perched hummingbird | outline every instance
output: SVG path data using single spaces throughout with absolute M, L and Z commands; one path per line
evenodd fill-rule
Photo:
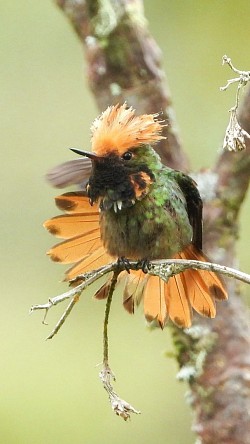
M 53 234 L 66 240 L 51 248 L 48 253 L 53 261 L 75 264 L 66 272 L 66 280 L 71 280 L 83 273 L 100 267 L 118 258 L 125 258 L 133 260 L 149 260 L 173 258 L 207 260 L 202 251 L 202 201 L 195 182 L 188 175 L 162 165 L 160 158 L 151 146 L 163 138 L 161 133 L 164 122 L 160 121 L 157 114 L 135 116 L 135 110 L 124 105 L 109 106 L 94 122 L 91 128 L 92 136 L 92 153 L 71 149 L 84 157 L 61 165 L 50 172 L 48 178 L 58 188 L 74 183 L 79 183 L 86 187 L 86 191 L 66 193 L 56 198 L 56 205 L 68 214 L 55 217 L 45 222 L 44 226 Z M 146 320 L 157 320 L 162 329 L 169 317 L 179 327 L 189 327 L 192 322 L 192 309 L 204 316 L 214 317 L 216 313 L 215 299 L 226 299 L 227 295 L 223 283 L 215 273 L 190 269 L 170 278 L 167 283 L 155 276 L 144 274 L 143 270 L 122 273 L 121 279 L 125 280 L 124 305 L 129 312 L 134 312 L 134 305 L 143 300 Z M 110 279 L 97 291 L 96 297 L 100 299 L 107 297 Z

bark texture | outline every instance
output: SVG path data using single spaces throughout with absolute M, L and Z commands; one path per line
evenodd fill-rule
M 187 156 L 181 148 L 173 117 L 172 105 L 165 77 L 160 65 L 160 51 L 148 30 L 141 0 L 55 0 L 59 7 L 64 11 L 84 46 L 87 63 L 87 78 L 99 109 L 103 110 L 109 105 L 124 101 L 136 108 L 138 113 L 152 113 L 162 111 L 160 118 L 166 119 L 169 124 L 166 130 L 167 139 L 161 142 L 157 148 L 164 164 L 184 171 L 188 170 Z M 179 379 L 188 379 L 190 387 L 190 402 L 195 413 L 194 428 L 201 442 L 205 444 L 250 444 L 250 333 L 249 316 L 245 306 L 239 297 L 239 286 L 234 281 L 228 282 L 229 296 L 228 302 L 218 304 L 217 316 L 213 321 L 199 318 L 189 332 L 184 332 L 173 327 L 173 335 L 176 347 L 176 357 L 180 365 Z M 209 184 L 210 196 L 205 198 L 204 213 L 204 249 L 215 262 L 231 266 L 235 265 L 235 244 L 238 234 L 238 217 L 240 208 L 247 191 L 250 173 L 250 148 L 248 140 L 247 150 L 239 153 L 223 152 L 219 157 L 215 165 L 211 167 L 211 174 L 206 172 L 199 174 L 200 185 Z M 242 103 L 239 119 L 244 129 L 250 132 L 250 90 Z
M 166 120 L 169 125 L 165 130 L 167 140 L 159 144 L 157 148 L 163 162 L 183 170 L 187 170 L 187 157 L 181 149 L 178 135 L 175 129 L 175 122 L 173 117 L 172 105 L 164 74 L 160 66 L 160 60 L 161 54 L 160 50 L 148 31 L 143 13 L 143 5 L 141 0 L 84 0 L 80 1 L 68 0 L 57 0 L 57 4 L 61 7 L 66 14 L 83 44 L 87 63 L 87 75 L 89 86 L 95 98 L 99 110 L 104 110 L 108 105 L 126 101 L 136 109 L 138 114 L 147 113 L 162 112 L 160 118 Z

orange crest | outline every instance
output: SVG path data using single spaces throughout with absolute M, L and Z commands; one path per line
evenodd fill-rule
M 128 108 L 126 102 L 122 105 L 109 106 L 99 117 L 95 119 L 91 127 L 92 137 L 92 149 L 95 154 L 103 156 L 111 151 L 116 151 L 121 155 L 130 148 L 138 147 L 143 144 L 151 144 L 165 138 L 161 133 L 163 127 L 167 125 L 162 121 L 156 120 L 157 114 L 146 114 L 138 116 L 135 116 L 135 110 L 131 107 Z

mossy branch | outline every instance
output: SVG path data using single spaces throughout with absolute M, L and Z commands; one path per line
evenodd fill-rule
M 164 163 L 177 169 L 188 170 L 188 163 L 186 154 L 182 151 L 175 121 L 174 113 L 165 75 L 161 66 L 161 52 L 157 44 L 149 32 L 147 22 L 144 15 L 142 0 L 79 0 L 54 0 L 66 15 L 83 45 L 87 63 L 86 73 L 90 89 L 93 94 L 99 110 L 104 111 L 108 105 L 127 102 L 135 108 L 139 114 L 161 112 L 161 119 L 166 120 L 168 125 L 164 130 L 164 135 L 167 139 L 161 141 L 156 148 Z

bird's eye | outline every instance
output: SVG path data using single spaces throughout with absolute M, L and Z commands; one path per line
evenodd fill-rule
M 122 156 L 122 159 L 128 161 L 126 160 L 130 160 L 132 157 L 133 156 L 131 151 L 129 151 L 125 152 Z

